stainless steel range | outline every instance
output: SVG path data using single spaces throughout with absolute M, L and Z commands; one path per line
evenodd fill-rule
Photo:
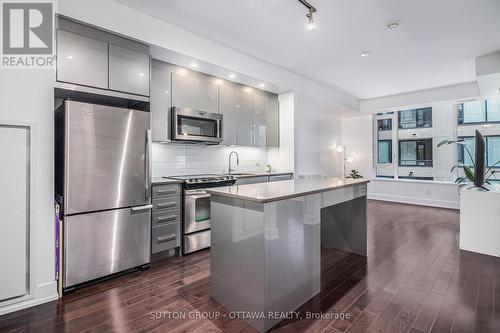
M 210 247 L 210 195 L 204 189 L 209 188 L 234 185 L 236 178 L 231 175 L 223 175 L 210 174 L 206 175 L 192 175 L 169 177 L 165 178 L 183 180 L 184 196 L 183 237 L 183 253 L 186 254 L 206 248 Z

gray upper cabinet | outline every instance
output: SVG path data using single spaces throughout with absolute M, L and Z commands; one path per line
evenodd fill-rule
M 253 117 L 253 145 L 256 147 L 266 147 L 266 100 L 266 96 L 260 92 L 255 92 L 253 95 L 253 105 L 252 109 Z
M 268 94 L 266 101 L 266 147 L 279 147 L 279 105 L 278 96 L 275 94 Z
M 150 77 L 149 62 L 149 55 L 138 52 L 127 48 L 112 44 L 109 44 L 109 89 L 124 92 L 140 95 L 148 96 L 150 95 L 149 88 Z
M 237 118 L 237 144 L 244 146 L 252 146 L 253 144 L 252 125 L 253 121 L 252 112 L 252 106 L 253 102 L 252 89 L 248 87 L 243 86 L 239 86 L 238 91 Z
M 213 77 L 205 75 L 199 75 L 197 82 L 197 110 L 199 110 L 214 113 L 219 113 L 219 80 Z
M 228 145 L 237 145 L 237 114 L 238 92 L 238 86 L 233 83 L 228 81 L 224 81 L 220 87 L 220 107 L 219 111 L 223 114 L 223 144 Z
M 172 74 L 172 106 L 177 107 L 184 107 L 193 109 L 197 109 L 197 80 L 196 76 L 192 73 L 188 71 L 174 71 Z
M 107 43 L 62 30 L 58 30 L 57 57 L 57 80 L 59 81 L 94 87 L 108 89 L 108 45 Z
M 143 96 L 150 96 L 150 67 L 149 46 L 90 26 L 60 17 L 57 17 L 57 81 Z
M 169 118 L 171 106 L 171 78 L 172 72 L 168 65 L 162 62 L 156 60 L 152 60 L 151 67 L 151 110 L 152 140 L 165 142 L 170 140 L 169 129 L 170 120 Z

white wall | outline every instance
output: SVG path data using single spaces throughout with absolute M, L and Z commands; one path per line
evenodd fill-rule
M 346 164 L 347 174 L 349 174 L 351 169 L 356 169 L 366 178 L 371 178 L 373 171 L 373 118 L 372 114 L 363 114 L 365 115 L 343 118 L 341 123 L 342 131 L 342 144 L 347 148 L 346 153 L 346 157 L 353 156 L 354 162 Z
M 57 289 L 55 280 L 54 245 L 54 219 L 53 202 L 54 198 L 53 181 L 54 170 L 53 165 L 53 104 L 54 94 L 52 84 L 54 75 L 52 71 L 46 70 L 26 69 L 22 70 L 0 70 L 0 119 L 31 122 L 35 124 L 34 142 L 36 153 L 33 163 L 35 181 L 30 185 L 34 194 L 34 199 L 31 225 L 35 243 L 31 259 L 35 263 L 34 270 L 30 273 L 34 278 L 33 299 L 3 307 L 0 304 L 0 315 L 15 310 L 57 298 Z M 1 270 L 8 270 L 10 267 L 1 267 Z M 0 189 L 2 192 L 10 189 Z M 0 255 L 9 255 L 5 252 Z
M 340 142 L 341 128 L 341 122 L 340 118 L 335 116 L 335 112 L 319 100 L 307 95 L 295 93 L 295 113 L 294 117 L 295 127 L 294 133 L 295 139 L 294 156 L 295 154 L 295 175 L 312 175 L 319 174 L 331 176 L 342 176 L 341 163 L 341 157 L 334 153 L 333 148 Z

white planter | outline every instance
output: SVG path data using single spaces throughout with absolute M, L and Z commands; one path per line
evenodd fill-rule
M 491 191 L 481 191 L 474 188 L 462 190 L 460 197 L 460 249 L 493 256 L 500 256 L 500 192 L 498 189 Z

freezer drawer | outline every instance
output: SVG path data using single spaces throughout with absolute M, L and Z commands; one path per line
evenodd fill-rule
M 150 262 L 151 213 L 150 209 L 133 212 L 130 208 L 114 210 L 66 217 L 64 224 L 64 288 L 145 264 Z

